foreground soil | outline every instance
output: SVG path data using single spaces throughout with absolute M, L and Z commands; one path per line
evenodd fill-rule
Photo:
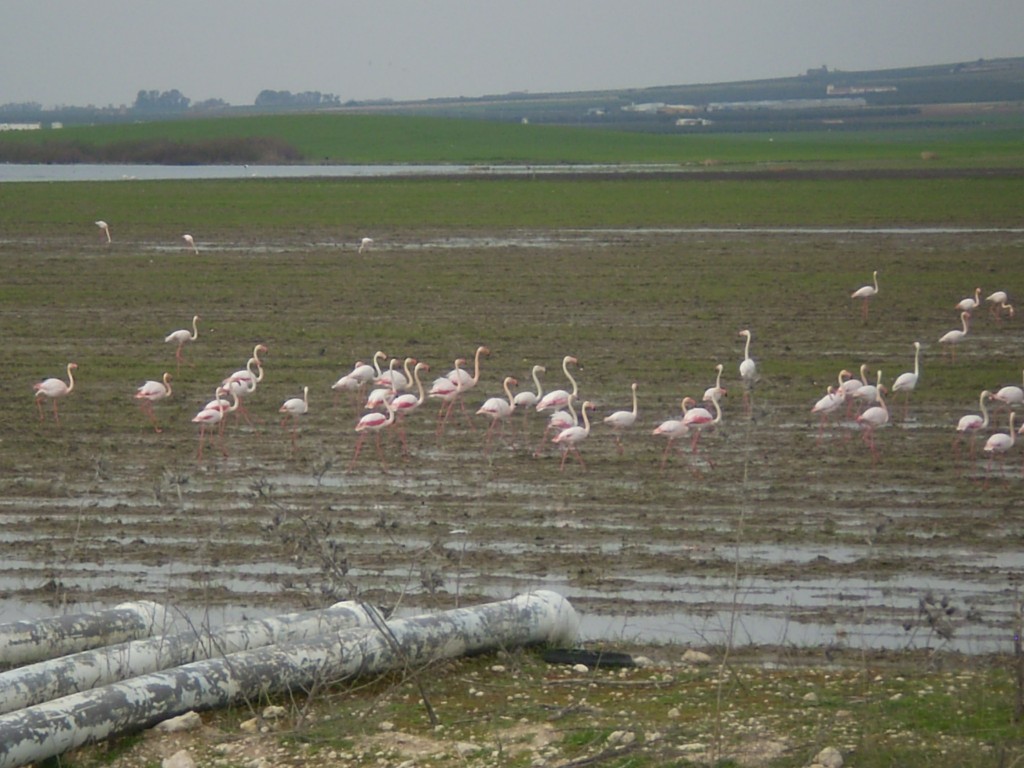
M 263 244 L 204 243 L 198 255 L 150 242 L 74 245 L 41 241 L 5 244 L 0 455 L 4 615 L 9 619 L 79 610 L 143 597 L 171 605 L 184 621 L 210 624 L 360 598 L 400 615 L 488 601 L 539 588 L 561 591 L 583 616 L 582 645 L 625 648 L 672 662 L 663 670 L 627 673 L 622 682 L 660 699 L 660 676 L 685 700 L 695 689 L 678 686 L 677 660 L 687 646 L 713 653 L 699 685 L 750 694 L 765 659 L 743 672 L 719 668 L 726 649 L 771 649 L 816 662 L 816 677 L 836 663 L 844 686 L 829 723 L 851 716 L 849 691 L 875 679 L 867 659 L 878 653 L 911 652 L 913 671 L 968 657 L 971 676 L 1012 653 L 1020 556 L 1020 447 L 990 465 L 979 450 L 989 433 L 1007 430 L 1006 413 L 995 414 L 974 458 L 953 448 L 957 419 L 978 409 L 979 391 L 1021 382 L 1020 321 L 979 311 L 954 360 L 936 340 L 960 321 L 952 306 L 976 287 L 1014 291 L 1023 237 L 1016 232 L 733 232 L 495 233 L 489 236 L 382 237 L 364 254 L 319 232 Z M 372 434 L 354 458 L 361 405 L 331 392 L 332 382 L 377 350 L 430 363 L 428 383 L 485 344 L 479 382 L 439 435 L 433 400 L 404 421 L 405 451 L 398 430 L 384 433 L 379 455 Z M 560 362 L 574 354 L 581 398 L 595 402 L 590 435 L 563 465 L 538 413 L 517 414 L 493 441 L 476 409 L 510 375 L 528 389 L 532 365 L 545 365 L 544 389 L 567 387 Z M 810 409 L 844 368 L 892 379 L 913 367 L 913 340 L 922 341 L 921 381 L 907 402 L 890 397 L 892 417 L 870 451 L 852 412 L 820 427 Z M 265 379 L 199 461 L 192 416 L 259 342 L 266 344 Z M 713 384 L 718 362 L 727 391 L 721 422 L 693 447 L 685 440 L 672 452 L 651 430 Z M 31 384 L 77 361 L 76 391 L 60 404 L 60 425 L 33 407 Z M 712 724 L 688 733 L 672 717 L 650 728 L 714 753 L 722 732 L 738 733 L 720 706 Z M 157 406 L 158 434 L 131 398 L 136 386 L 172 372 L 174 396 Z M 628 406 L 633 381 L 638 383 L 640 417 L 619 450 L 602 417 Z M 760 373 L 748 411 L 737 369 L 743 354 L 741 328 L 750 328 Z M 163 336 L 195 315 L 201 330 L 179 369 Z M 630 730 L 631 704 L 598 723 L 580 756 L 605 749 L 607 731 Z M 276 409 L 310 386 L 310 409 L 292 433 Z M 882 287 L 865 320 L 849 295 L 877 269 Z M 781 751 L 800 764 L 829 739 L 783 737 Z M 591 684 L 616 690 L 619 671 L 592 680 L 568 675 L 565 689 L 589 701 Z M 366 761 L 374 747 L 362 739 L 328 749 Z M 531 685 L 540 702 L 553 696 L 544 671 Z M 488 754 L 516 737 L 492 735 L 479 748 Z M 867 699 L 879 706 L 901 691 L 887 689 Z M 403 689 L 384 685 L 362 704 Z M 588 711 L 565 698 L 553 710 Z M 465 675 L 490 676 L 486 663 Z M 961 683 L 931 680 L 932 690 Z

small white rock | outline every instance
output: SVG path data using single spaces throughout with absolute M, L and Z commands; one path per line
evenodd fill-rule
M 572 667 L 573 672 L 580 674 L 586 674 L 590 671 L 586 664 L 578 663 Z
M 202 723 L 201 719 L 198 713 L 193 711 L 161 722 L 154 726 L 155 730 L 166 732 L 182 732 L 194 730 L 200 727 Z
M 270 705 L 265 707 L 262 713 L 262 717 L 267 720 L 271 720 L 283 718 L 287 713 L 285 707 L 274 705 Z
M 244 721 L 239 724 L 239 728 L 242 732 L 249 733 L 256 733 L 259 729 L 259 719 L 254 717 Z
M 839 750 L 833 747 L 826 747 L 820 751 L 813 761 L 819 764 L 826 768 L 842 768 L 844 761 L 842 755 Z
M 466 757 L 480 751 L 481 747 L 475 743 L 469 742 L 458 742 L 455 746 L 457 753 L 462 757 Z
M 809 692 L 803 696 L 803 701 L 809 703 L 818 703 L 818 697 L 815 692 Z
M 195 768 L 196 764 L 194 760 L 187 750 L 180 750 L 169 757 L 164 759 L 161 763 L 162 768 Z
M 703 652 L 689 649 L 682 655 L 682 661 L 685 663 L 697 666 L 707 665 L 712 662 L 711 656 Z

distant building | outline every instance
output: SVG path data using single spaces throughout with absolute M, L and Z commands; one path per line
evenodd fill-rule
M 856 95 L 872 93 L 884 93 L 895 92 L 899 89 L 895 86 L 839 86 L 829 84 L 826 89 L 827 96 L 841 96 Z
M 714 121 L 704 118 L 699 118 L 689 117 L 687 118 L 678 118 L 674 124 L 678 127 L 700 127 L 713 125 Z
M 650 103 L 632 104 L 622 107 L 622 111 L 630 112 L 655 113 L 662 109 L 666 106 L 664 102 L 652 102 Z
M 35 123 L 0 123 L 0 131 L 16 131 L 39 130 L 42 128 L 42 124 L 37 122 Z

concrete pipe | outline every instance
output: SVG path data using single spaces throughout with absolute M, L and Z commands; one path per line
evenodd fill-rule
M 36 620 L 24 620 L 0 625 L 0 665 L 13 666 L 152 635 L 164 626 L 165 615 L 163 606 L 147 601 L 121 603 L 112 609 L 91 613 L 71 614 L 63 616 Z
M 209 633 L 199 628 L 167 636 L 130 641 L 39 662 L 0 673 L 0 715 L 60 697 L 191 662 L 283 642 L 300 640 L 347 628 L 372 625 L 375 616 L 357 602 L 342 602 L 322 610 L 282 615 L 230 625 Z
M 531 644 L 572 644 L 580 622 L 572 606 L 557 593 L 542 591 L 496 603 L 397 620 L 369 628 L 352 629 L 313 640 L 261 648 L 154 673 L 51 701 L 0 717 L 0 768 L 13 768 L 49 758 L 84 745 L 151 726 L 160 721 L 196 709 L 207 709 L 245 700 L 257 701 L 274 692 L 309 689 L 316 683 L 330 683 L 440 659 Z

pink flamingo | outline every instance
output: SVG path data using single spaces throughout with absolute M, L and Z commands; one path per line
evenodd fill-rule
M 964 311 L 971 312 L 981 306 L 980 296 L 981 288 L 976 286 L 973 297 L 968 297 L 963 299 L 956 304 L 954 308 L 958 311 Z
M 111 240 L 110 228 L 107 222 L 102 220 L 98 220 L 94 222 L 99 229 L 101 233 L 101 240 L 105 238 L 105 242 L 109 244 Z
M 557 389 L 549 392 L 541 397 L 535 405 L 535 411 L 540 412 L 551 410 L 558 410 L 566 408 L 570 399 L 570 392 L 563 389 Z M 578 399 L 578 384 L 574 377 L 569 373 L 568 365 L 579 365 L 576 357 L 568 355 L 563 358 L 562 369 L 564 374 L 572 386 L 571 396 Z
M 78 368 L 77 363 L 69 362 L 66 370 L 68 379 L 67 383 L 58 378 L 48 378 L 33 385 L 35 402 L 39 411 L 40 421 L 45 420 L 42 408 L 42 397 L 51 398 L 55 424 L 60 424 L 58 412 L 58 400 L 67 396 L 73 392 L 75 384 L 72 372 Z
M 851 299 L 862 299 L 862 319 L 867 322 L 868 316 L 868 309 L 869 301 L 877 295 L 879 291 L 878 284 L 878 270 L 873 271 L 873 284 L 860 287 L 851 294 Z
M 660 468 L 664 471 L 669 451 L 675 448 L 675 440 L 688 436 L 690 429 L 684 422 L 685 415 L 690 407 L 696 404 L 692 397 L 685 397 L 681 402 L 682 418 L 663 421 L 651 433 L 656 436 L 663 436 L 668 439 L 661 459 Z
M 158 424 L 155 414 L 153 404 L 172 395 L 171 381 L 172 376 L 169 372 L 165 372 L 161 381 L 148 380 L 138 387 L 134 396 L 139 402 L 141 410 L 146 414 L 153 424 L 155 432 L 159 433 L 163 430 Z
M 439 438 L 443 433 L 445 426 L 450 415 L 456 399 L 461 390 L 461 381 L 454 380 L 449 374 L 435 379 L 428 394 L 432 398 L 440 399 L 441 403 L 437 419 L 436 434 Z M 456 369 L 460 369 L 467 361 L 463 358 L 458 358 L 454 364 Z
M 484 452 L 485 456 L 489 454 L 494 434 L 503 430 L 504 423 L 514 412 L 516 407 L 511 387 L 519 385 L 517 379 L 511 376 L 506 376 L 502 383 L 506 396 L 505 398 L 493 397 L 487 399 L 476 412 L 476 415 L 483 415 L 491 419 L 491 423 L 485 435 L 485 445 Z
M 1014 307 L 1008 303 L 1008 294 L 1004 291 L 996 291 L 989 295 L 986 299 L 990 306 L 990 312 L 993 316 L 996 322 L 1002 322 L 1002 313 L 1006 312 L 1011 319 L 1014 315 Z
M 188 248 L 192 250 L 194 254 L 198 255 L 198 250 L 195 244 L 193 236 L 190 234 L 183 234 L 182 238 Z
M 704 407 L 694 407 L 687 411 L 683 420 L 685 425 L 694 433 L 691 444 L 691 452 L 695 454 L 698 452 L 698 445 L 700 436 L 705 429 L 712 428 L 721 422 L 722 412 L 717 397 L 710 400 L 716 412 L 714 416 Z
M 861 386 L 855 389 L 852 396 L 853 398 L 862 402 L 866 408 L 878 404 L 880 395 L 888 392 L 881 383 L 882 373 L 880 369 L 876 373 L 876 384 L 870 384 L 866 383 L 866 376 L 867 364 L 861 366 L 860 371 L 863 382 Z
M 635 382 L 631 384 L 632 400 L 632 409 L 616 411 L 605 417 L 602 421 L 612 429 L 616 442 L 618 453 L 622 456 L 624 449 L 621 440 L 622 433 L 634 426 L 638 416 L 638 409 L 637 392 L 638 384 Z
M 874 464 L 878 459 L 878 453 L 874 439 L 874 434 L 877 429 L 889 423 L 889 412 L 882 396 L 882 388 L 880 383 L 877 399 L 878 404 L 868 408 L 857 417 L 857 423 L 865 429 L 862 438 L 871 451 Z M 881 374 L 879 370 L 879 383 L 881 380 Z
M 404 393 L 393 398 L 391 403 L 396 415 L 395 425 L 399 428 L 403 454 L 408 455 L 407 437 L 404 426 L 405 419 L 425 402 L 426 396 L 420 376 L 420 371 L 429 371 L 430 367 L 426 362 L 417 362 L 412 374 L 418 394 Z
M 721 386 L 721 378 L 724 367 L 721 363 L 716 365 L 716 381 L 714 385 L 705 390 L 702 400 L 704 402 L 710 402 L 714 399 L 720 398 L 727 394 L 727 390 Z
M 841 387 L 836 387 L 829 385 L 827 389 L 827 393 L 817 401 L 811 410 L 812 415 L 820 415 L 820 421 L 817 439 L 816 443 L 820 444 L 823 434 L 824 427 L 829 416 L 839 410 L 846 399 L 845 393 Z
M 222 424 L 228 414 L 236 410 L 239 406 L 239 401 L 237 395 L 222 388 L 218 388 L 217 395 L 230 394 L 233 399 L 232 405 L 225 407 L 221 405 L 219 398 L 215 400 L 217 404 L 212 407 L 205 407 L 193 417 L 192 422 L 200 424 L 199 442 L 197 456 L 197 460 L 202 461 L 204 439 L 208 428 Z M 221 451 L 226 458 L 227 454 L 223 433 L 221 430 L 220 439 Z M 210 440 L 212 446 L 212 438 Z
M 480 346 L 475 350 L 474 363 L 474 372 L 471 376 L 467 371 L 457 367 L 450 371 L 448 375 L 459 387 L 453 400 L 449 405 L 449 413 L 457 401 L 471 430 L 474 429 L 472 422 L 466 414 L 463 398 L 464 394 L 476 386 L 480 377 L 480 361 L 481 355 L 490 355 L 490 350 L 485 346 Z
M 986 488 L 993 463 L 996 456 L 1005 456 L 1015 444 L 1015 434 L 1014 425 L 1015 413 L 1011 412 L 1009 418 L 1009 424 L 1008 433 L 997 433 L 990 436 L 984 446 L 983 451 L 989 458 L 987 467 Z
M 389 387 L 396 392 L 402 392 L 408 390 L 412 384 L 413 378 L 410 372 L 410 365 L 415 364 L 417 360 L 411 357 L 406 357 L 404 361 L 404 373 L 396 369 L 400 361 L 396 357 L 390 361 L 389 369 L 381 374 L 375 382 L 378 386 Z
M 748 329 L 743 329 L 737 335 L 745 337 L 745 341 L 744 358 L 739 367 L 739 371 L 744 391 L 744 395 L 743 400 L 749 417 L 752 413 L 752 391 L 757 379 L 757 369 L 756 362 L 750 357 L 751 331 Z
M 955 354 L 956 346 L 962 342 L 967 337 L 969 329 L 968 322 L 971 316 L 967 311 L 961 313 L 962 330 L 956 329 L 949 331 L 939 338 L 939 343 L 948 345 L 950 353 L 950 361 L 955 363 Z
M 587 411 L 595 407 L 591 401 L 585 401 L 581 407 L 581 413 L 583 424 L 571 427 L 562 431 L 553 438 L 552 442 L 561 447 L 563 451 L 562 459 L 560 463 L 560 471 L 564 470 L 564 465 L 569 454 L 573 453 L 579 462 L 581 469 L 586 470 L 582 457 L 579 451 L 579 444 L 590 435 L 590 424 Z
M 851 418 L 854 405 L 856 400 L 855 396 L 855 392 L 861 388 L 866 383 L 865 374 L 866 366 L 862 366 L 861 371 L 861 379 L 854 378 L 852 373 L 847 368 L 840 371 L 838 379 L 838 390 L 837 394 L 841 392 L 843 398 L 847 405 L 846 410 L 846 414 L 847 418 Z
M 569 399 L 566 403 L 565 410 L 560 410 L 556 411 L 549 416 L 548 423 L 542 436 L 539 444 L 534 453 L 534 457 L 539 457 L 547 441 L 548 435 L 553 433 L 557 435 L 560 432 L 577 425 L 578 419 L 573 404 L 576 398 L 570 393 Z
M 969 414 L 960 418 L 956 427 L 957 435 L 954 441 L 954 454 L 959 457 L 959 444 L 963 435 L 969 435 L 970 458 L 973 460 L 975 456 L 975 442 L 977 434 L 986 429 L 989 424 L 989 415 L 986 405 L 986 400 L 992 397 L 992 393 L 988 390 L 983 390 L 979 397 L 979 407 L 982 415 Z
M 545 366 L 541 365 L 534 365 L 531 370 L 531 375 L 534 385 L 536 391 L 528 390 L 524 390 L 517 392 L 513 400 L 516 409 L 523 413 L 523 434 L 526 435 L 529 414 L 529 410 L 534 408 L 543 395 L 543 389 L 540 381 L 539 374 L 547 372 Z
M 1002 387 L 992 395 L 992 399 L 1008 409 L 1016 406 L 1024 404 L 1024 389 L 1011 385 Z M 1024 372 L 1022 372 L 1022 380 L 1024 380 Z
M 909 404 L 909 399 L 910 395 L 915 389 L 919 379 L 919 370 L 920 342 L 916 341 L 914 343 L 915 350 L 914 367 L 913 372 L 906 372 L 899 375 L 895 380 L 891 390 L 895 399 L 896 392 L 904 392 L 904 398 L 903 419 L 906 420 Z
M 381 434 L 384 429 L 394 423 L 396 417 L 394 406 L 390 402 L 387 406 L 387 414 L 379 412 L 372 412 L 364 415 L 356 425 L 355 430 L 359 435 L 356 445 L 353 458 L 348 468 L 349 472 L 354 467 L 367 434 L 375 432 L 377 452 L 383 471 L 387 472 L 387 468 L 381 444 Z
M 251 395 L 264 378 L 264 371 L 260 355 L 268 352 L 267 346 L 263 344 L 258 344 L 254 346 L 252 355 L 246 363 L 246 367 L 233 373 L 224 379 L 221 384 L 228 392 L 236 396 L 239 404 L 237 408 L 238 411 L 250 424 L 252 420 L 242 401 L 244 397 Z
M 175 355 L 179 372 L 183 361 L 182 356 L 184 344 L 194 341 L 198 338 L 198 334 L 197 323 L 199 319 L 199 315 L 194 315 L 192 322 L 192 327 L 191 332 L 187 329 L 182 329 L 176 330 L 168 334 L 165 338 L 165 343 L 173 343 L 177 345 Z
M 284 429 L 290 416 L 292 426 L 291 431 L 292 446 L 293 454 L 296 450 L 297 446 L 297 426 L 298 418 L 308 412 L 308 386 L 304 386 L 303 391 L 303 395 L 301 398 L 295 397 L 285 400 L 279 409 L 279 413 L 284 414 L 281 424 Z

